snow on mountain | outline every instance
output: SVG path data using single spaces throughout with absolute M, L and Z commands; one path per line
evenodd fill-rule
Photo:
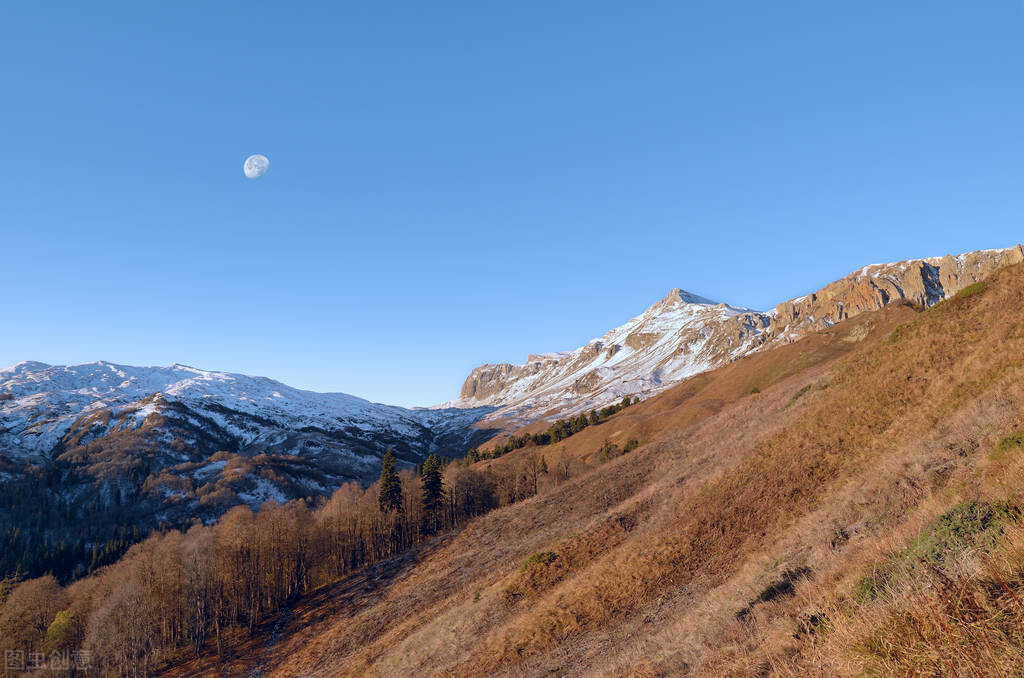
M 489 435 L 482 427 L 506 428 L 534 420 L 578 413 L 634 395 L 649 396 L 688 378 L 776 344 L 789 342 L 858 314 L 900 301 L 924 308 L 951 296 L 1001 266 L 1024 261 L 1024 248 L 1020 247 L 867 266 L 813 293 L 785 302 L 766 312 L 728 305 L 675 289 L 635 318 L 576 349 L 531 355 L 523 365 L 483 365 L 471 371 L 456 401 L 430 409 L 411 409 L 377 404 L 346 394 L 303 391 L 266 378 L 197 369 L 188 366 L 134 367 L 101 362 L 60 367 L 31 361 L 0 369 L 0 482 L 15 482 L 40 470 L 61 476 L 66 498 L 144 507 L 161 520 L 170 515 L 215 517 L 234 504 L 324 495 L 348 480 L 372 481 L 385 448 L 394 448 L 400 461 L 410 466 L 434 451 L 454 457 Z
M 466 408 L 489 404 L 497 408 L 486 421 L 509 420 L 513 425 L 540 418 L 570 415 L 608 404 L 628 395 L 649 396 L 701 372 L 719 367 L 750 352 L 794 340 L 866 311 L 876 310 L 892 302 L 906 302 L 922 308 L 934 305 L 1003 266 L 1024 261 L 1024 249 L 1019 245 L 1009 248 L 867 266 L 813 293 L 782 303 L 766 313 L 717 303 L 677 289 L 625 324 L 575 350 L 529 356 L 523 365 L 486 364 L 474 369 L 464 383 L 458 400 L 446 404 Z
M 473 425 L 493 408 L 457 409 L 408 409 L 374 403 L 342 393 L 318 393 L 296 389 L 271 379 L 197 369 L 182 365 L 163 367 L 132 367 L 102 361 L 66 367 L 27 362 L 0 369 L 0 482 L 34 487 L 40 477 L 60 478 L 55 487 L 62 501 L 110 508 L 147 530 L 162 522 L 183 525 L 194 519 L 214 520 L 233 506 L 329 495 L 346 481 L 368 482 L 377 476 L 384 451 L 391 447 L 404 465 L 416 464 L 432 452 L 455 457 L 486 433 Z
M 51 454 L 81 417 L 103 410 L 130 411 L 137 426 L 170 402 L 182 403 L 193 412 L 215 423 L 244 446 L 273 441 L 284 433 L 313 428 L 328 432 L 354 428 L 369 434 L 385 433 L 410 440 L 432 439 L 469 427 L 482 412 L 421 410 L 377 404 L 344 393 L 318 393 L 296 389 L 267 378 L 203 370 L 181 365 L 165 367 L 131 367 L 102 361 L 72 366 L 53 366 L 31 361 L 0 369 L 0 393 L 7 401 L 0 404 L 0 454 L 35 456 Z M 423 455 L 433 451 L 429 444 L 416 446 Z
M 625 395 L 651 394 L 669 385 L 739 357 L 758 345 L 760 336 L 768 329 L 771 319 L 769 314 L 715 302 L 676 288 L 640 315 L 580 348 L 562 353 L 531 355 L 524 365 L 486 365 L 476 368 L 465 382 L 459 400 L 451 404 L 467 407 L 485 404 L 499 407 L 490 417 L 522 419 L 535 418 L 548 410 L 571 415 L 619 399 Z

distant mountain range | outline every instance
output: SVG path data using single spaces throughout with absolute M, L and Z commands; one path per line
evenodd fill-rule
M 166 367 L 132 367 L 103 362 L 58 367 L 30 361 L 0 370 L 0 480 L 18 480 L 33 468 L 59 473 L 65 497 L 107 503 L 135 502 L 157 521 L 200 516 L 211 520 L 231 505 L 326 495 L 346 481 L 367 482 L 377 474 L 382 454 L 389 446 L 409 466 L 433 452 L 451 456 L 460 454 L 483 433 L 471 426 L 490 409 L 411 409 L 377 404 L 346 394 L 302 391 L 266 378 L 207 371 L 181 365 Z
M 377 404 L 346 394 L 302 391 L 266 378 L 201 370 L 186 366 L 132 367 L 103 362 L 63 367 L 27 362 L 0 370 L 0 483 L 17 484 L 42 474 L 63 500 L 124 507 L 127 513 L 149 516 L 145 523 L 178 522 L 196 517 L 211 521 L 232 506 L 328 495 L 345 481 L 369 482 L 377 475 L 382 454 L 390 446 L 405 466 L 416 464 L 432 452 L 456 457 L 495 434 L 532 421 L 589 410 L 634 394 L 646 398 L 694 375 L 897 301 L 930 307 L 1003 266 L 1024 261 L 1024 248 L 1018 247 L 865 267 L 809 295 L 788 301 L 767 312 L 722 304 L 676 289 L 629 322 L 572 351 L 531 355 L 523 365 L 483 365 L 471 371 L 456 401 L 430 409 L 411 409 Z

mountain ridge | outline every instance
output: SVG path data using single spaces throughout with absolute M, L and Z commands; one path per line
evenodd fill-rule
M 625 396 L 648 397 L 697 374 L 725 364 L 767 346 L 790 342 L 859 314 L 899 302 L 928 308 L 1004 266 L 1024 261 L 1024 247 L 1018 246 L 865 266 L 809 294 L 782 302 L 767 312 L 712 301 L 677 288 L 626 323 L 574 350 L 529 355 L 525 364 L 485 364 L 473 369 L 465 380 L 458 399 L 446 405 L 463 406 L 494 405 L 497 409 L 485 418 L 490 421 L 506 420 L 516 426 L 534 419 L 574 414 L 609 404 Z
M 412 409 L 375 403 L 344 393 L 320 393 L 291 387 L 272 379 L 219 371 L 205 370 L 184 365 L 140 367 L 100 361 L 71 365 L 49 365 L 34 360 L 0 369 L 0 393 L 5 394 L 5 402 L 0 414 L 0 447 L 10 454 L 36 456 L 50 453 L 79 418 L 105 408 L 130 408 L 135 403 L 160 394 L 165 401 L 179 401 L 210 417 L 214 413 L 211 403 L 243 415 L 255 416 L 287 429 L 314 426 L 327 430 L 353 426 L 364 430 L 393 429 L 396 434 L 413 438 L 421 436 L 424 426 L 440 426 L 441 433 L 449 433 L 444 410 Z M 268 432 L 233 426 L 221 413 L 215 418 L 237 435 L 244 444 L 250 444 Z M 474 417 L 472 411 L 448 413 L 457 426 Z
M 0 369 L 0 521 L 7 524 L 8 547 L 26 549 L 25 566 L 74 578 L 89 561 L 88 549 L 110 543 L 110 554 L 153 529 L 215 521 L 233 506 L 246 505 L 256 510 L 267 501 L 320 500 L 347 483 L 369 484 L 377 475 L 385 450 L 394 449 L 400 467 L 413 468 L 429 455 L 458 456 L 485 432 L 472 427 L 488 409 L 413 410 L 378 404 L 343 393 L 322 394 L 293 388 L 268 378 L 209 371 L 177 364 L 165 367 L 135 367 L 100 361 L 62 367 L 30 361 Z M 29 536 L 29 543 L 18 542 L 21 532 Z

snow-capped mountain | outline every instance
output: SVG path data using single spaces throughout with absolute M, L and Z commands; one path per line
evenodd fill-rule
M 606 405 L 628 395 L 650 396 L 694 375 L 725 364 L 755 350 L 799 339 L 808 333 L 826 328 L 847 318 L 900 301 L 924 308 L 938 303 L 1003 266 L 1024 261 L 1024 247 L 1017 247 L 867 266 L 811 294 L 784 302 L 766 313 L 722 304 L 676 289 L 634 319 L 579 348 L 564 352 L 529 355 L 525 364 L 486 364 L 474 369 L 465 381 L 458 400 L 447 404 L 461 407 L 496 406 L 487 421 L 510 420 L 513 425 L 544 417 L 563 416 Z
M 390 446 L 407 463 L 416 463 L 432 452 L 459 455 L 479 432 L 471 427 L 488 409 L 411 409 L 377 404 L 343 393 L 317 393 L 293 388 L 267 378 L 201 370 L 182 365 L 163 367 L 133 367 L 103 362 L 61 367 L 29 361 L 0 370 L 0 479 L 16 476 L 29 465 L 58 467 L 73 473 L 83 486 L 102 487 L 103 497 L 140 490 L 131 486 L 131 477 L 141 481 L 143 492 L 164 503 L 171 500 L 197 508 L 209 494 L 219 495 L 207 502 L 222 508 L 240 502 L 256 505 L 267 499 L 283 500 L 329 493 L 347 480 L 366 481 L 376 474 L 383 451 Z
M 675 288 L 664 298 L 630 321 L 572 351 L 529 356 L 524 365 L 484 365 L 473 370 L 463 385 L 458 406 L 491 405 L 499 408 L 493 416 L 531 419 L 548 412 L 571 414 L 621 399 L 624 395 L 649 394 L 741 356 L 759 344 L 771 321 L 768 314 L 714 302 Z
M 484 365 L 472 371 L 456 401 L 431 409 L 408 409 L 372 403 L 347 394 L 305 392 L 269 379 L 175 365 L 167 367 L 132 367 L 103 362 L 61 367 L 29 362 L 0 370 L 0 482 L 32 477 L 60 484 L 62 498 L 145 507 L 157 519 L 190 516 L 215 517 L 234 504 L 326 495 L 348 480 L 367 481 L 376 475 L 383 450 L 391 446 L 406 465 L 416 463 L 433 451 L 455 457 L 487 436 L 486 425 L 494 429 L 588 410 L 634 395 L 649 396 L 692 376 L 778 343 L 789 342 L 858 314 L 901 300 L 924 308 L 950 296 L 1001 266 L 1024 261 L 1024 247 L 867 266 L 809 295 L 785 302 L 767 313 L 720 303 L 677 289 L 628 322 L 574 350 L 529 356 L 524 365 Z
M 60 447 L 68 432 L 99 411 L 112 410 L 119 427 L 140 427 L 152 415 L 166 413 L 169 402 L 181 403 L 196 415 L 195 423 L 213 424 L 243 447 L 258 445 L 269 448 L 286 446 L 296 430 L 345 431 L 358 438 L 361 433 L 385 434 L 408 442 L 410 450 L 424 456 L 437 448 L 437 439 L 471 424 L 475 415 L 473 411 L 452 412 L 381 405 L 342 393 L 318 393 L 292 388 L 271 379 L 197 369 L 182 365 L 163 367 L 131 367 L 102 361 L 74 366 L 52 366 L 32 361 L 0 369 L 0 392 L 6 400 L 0 408 L 0 450 L 11 456 L 49 455 Z M 95 417 L 91 417 L 92 435 L 100 434 Z

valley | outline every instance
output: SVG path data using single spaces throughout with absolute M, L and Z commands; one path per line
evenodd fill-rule
M 427 410 L 372 404 L 353 396 L 298 391 L 275 381 L 185 367 L 137 368 L 102 362 L 68 367 L 24 363 L 0 371 L 0 511 L 7 527 L 0 629 L 21 641 L 90 648 L 103 674 L 218 675 L 859 675 L 864 672 L 942 674 L 942 658 L 956 642 L 963 661 L 1018 672 L 1020 632 L 997 620 L 1014 609 L 1021 571 L 1014 555 L 1023 541 L 1020 439 L 1024 424 L 1024 251 L 1020 247 L 869 267 L 767 313 L 720 305 L 676 289 L 634 320 L 573 352 L 532 356 L 525 366 L 483 366 L 468 377 L 461 399 Z M 945 586 L 969 595 L 980 608 L 958 607 L 941 618 L 945 632 L 917 634 Z M 45 600 L 42 632 L 23 625 L 33 600 Z M 385 502 L 384 477 L 400 494 Z M 66 628 L 54 632 L 56 614 L 67 614 Z M 986 655 L 971 637 L 986 637 Z

